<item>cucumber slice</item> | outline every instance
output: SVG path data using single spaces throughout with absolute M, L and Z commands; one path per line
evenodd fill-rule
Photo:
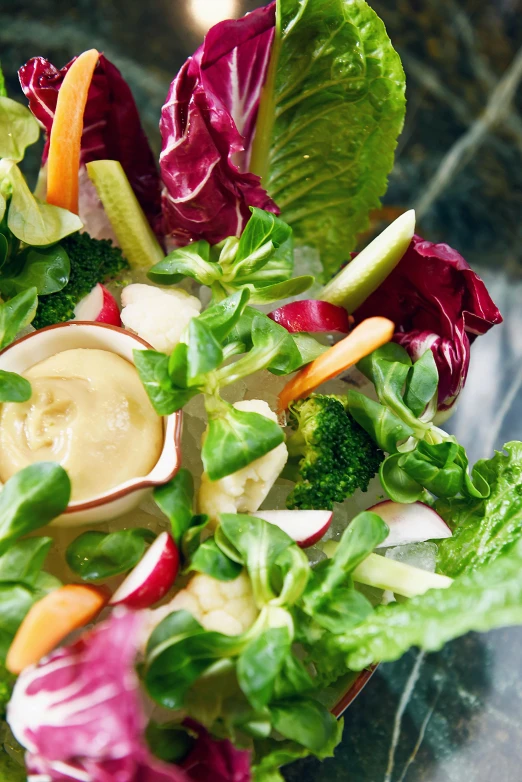
M 123 253 L 132 268 L 147 268 L 163 259 L 164 254 L 141 208 L 119 161 L 111 160 L 98 160 L 86 164 L 88 174 L 96 189 Z
M 325 286 L 316 298 L 335 304 L 343 306 L 352 314 L 382 283 L 400 261 L 409 246 L 415 230 L 415 210 L 409 210 L 398 218 L 380 234 Z

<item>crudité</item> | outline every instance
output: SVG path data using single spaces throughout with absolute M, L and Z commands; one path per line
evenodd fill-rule
M 456 250 L 415 235 L 415 214 L 408 210 L 363 249 L 357 245 L 384 193 L 405 114 L 405 74 L 380 19 L 364 0 L 278 0 L 240 19 L 218 23 L 174 79 L 161 114 L 162 151 L 156 164 L 126 80 L 104 55 L 91 48 L 60 69 L 37 56 L 18 71 L 23 95 L 8 96 L 0 77 L 0 349 L 47 326 L 77 319 L 129 330 L 148 344 L 134 351 L 134 366 L 108 351 L 94 369 L 63 352 L 44 363 L 57 368 L 59 388 L 35 369 L 20 374 L 0 368 L 0 462 L 6 480 L 0 494 L 0 778 L 38 782 L 197 782 L 278 782 L 281 766 L 308 755 L 331 757 L 344 729 L 331 710 L 361 670 L 397 658 L 413 646 L 432 651 L 465 632 L 522 623 L 522 443 L 515 442 L 471 467 L 463 445 L 441 428 L 465 385 L 474 340 L 503 320 L 483 282 Z M 156 460 L 163 417 L 183 410 L 182 464 L 174 476 L 121 517 L 67 530 L 53 524 L 79 493 L 88 500 Z M 35 194 L 22 173 L 25 150 L 44 130 L 45 145 Z M 137 394 L 147 409 L 122 436 Z M 78 470 L 68 470 L 71 448 L 88 474 L 79 486 Z

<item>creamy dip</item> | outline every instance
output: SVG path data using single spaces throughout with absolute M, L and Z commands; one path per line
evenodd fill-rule
M 24 403 L 3 403 L 0 412 L 0 480 L 4 482 L 21 469 L 36 461 L 57 461 L 67 470 L 72 484 L 72 501 L 84 500 L 105 492 L 130 479 L 147 475 L 158 460 L 163 443 L 163 423 L 153 409 L 134 366 L 114 353 L 96 349 L 74 349 L 61 352 L 36 364 L 22 375 L 31 382 L 32 398 Z

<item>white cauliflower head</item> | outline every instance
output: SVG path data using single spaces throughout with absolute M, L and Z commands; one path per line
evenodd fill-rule
M 220 632 L 227 635 L 238 635 L 249 629 L 257 617 L 259 612 L 254 601 L 250 580 L 245 570 L 233 581 L 221 581 L 204 574 L 197 574 L 192 578 L 184 589 L 180 590 L 168 604 L 152 612 L 154 626 L 175 610 L 186 610 L 207 630 Z
M 202 476 L 198 500 L 199 512 L 208 515 L 213 526 L 217 525 L 219 513 L 255 512 L 263 502 L 286 463 L 288 456 L 286 444 L 282 443 L 274 449 L 240 470 L 217 481 L 211 481 L 205 472 Z M 248 412 L 255 412 L 275 421 L 277 417 L 266 402 L 261 400 L 247 400 L 234 403 L 236 409 Z
M 192 318 L 198 316 L 201 309 L 201 302 L 195 297 L 179 289 L 161 289 L 152 285 L 136 283 L 125 287 L 122 292 L 122 306 L 121 319 L 125 327 L 134 332 L 143 339 L 150 343 L 156 350 L 169 353 L 174 349 L 179 342 L 182 333 Z

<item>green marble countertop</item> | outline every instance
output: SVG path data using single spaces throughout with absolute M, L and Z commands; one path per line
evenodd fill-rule
M 408 114 L 386 200 L 392 206 L 417 208 L 419 232 L 431 240 L 448 241 L 479 269 L 505 319 L 505 325 L 482 337 L 473 348 L 470 375 L 451 427 L 474 461 L 510 439 L 522 439 L 522 90 L 522 0 L 372 0 L 402 57 L 408 77 Z M 309 760 L 294 764 L 285 772 L 288 782 L 408 782 L 519 781 L 522 777 L 522 628 L 469 636 L 448 645 L 441 653 L 425 655 L 412 651 L 396 664 L 382 665 L 345 715 L 345 735 L 335 757 L 322 764 Z M 42 54 L 60 66 L 82 49 L 97 47 L 120 67 L 136 95 L 152 142 L 158 147 L 157 119 L 170 82 L 183 60 L 197 46 L 202 30 L 189 26 L 188 0 L 77 0 L 72 4 L 67 0 L 4 0 L 0 6 L 0 55 L 10 91 L 16 89 L 15 69 L 32 55 Z M 245 11 L 263 3 L 213 0 Z

